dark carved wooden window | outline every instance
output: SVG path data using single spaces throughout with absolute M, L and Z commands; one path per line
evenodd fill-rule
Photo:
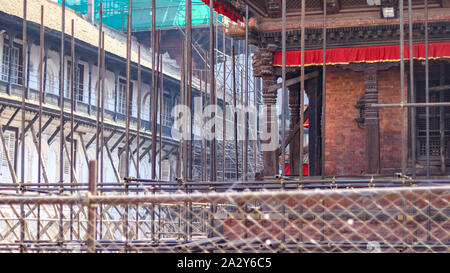
M 430 165 L 441 165 L 441 145 L 444 145 L 444 154 L 446 165 L 450 165 L 450 107 L 442 107 L 442 114 L 441 107 L 429 107 L 430 147 L 429 145 Z M 450 84 L 450 64 L 435 62 L 430 62 L 429 79 L 429 86 L 431 89 L 429 93 L 429 102 L 450 102 L 450 89 L 438 91 L 433 91 L 431 87 L 441 86 Z M 416 116 L 417 160 L 422 162 L 426 161 L 426 107 L 418 107 L 416 110 Z M 421 66 L 416 69 L 415 78 L 416 102 L 425 102 L 425 74 L 424 67 Z M 443 120 L 443 124 L 444 138 L 442 143 L 440 135 L 441 119 Z

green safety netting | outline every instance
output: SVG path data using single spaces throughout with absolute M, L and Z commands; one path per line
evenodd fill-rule
M 166 28 L 185 25 L 185 0 L 156 0 L 156 28 Z M 128 4 L 129 0 L 95 0 L 95 20 L 99 20 L 99 3 L 103 2 L 103 23 L 115 29 L 122 30 L 126 30 L 127 26 Z M 132 13 L 132 30 L 146 30 L 151 29 L 151 0 L 133 0 Z M 209 24 L 209 7 L 200 0 L 192 0 L 192 26 Z M 66 0 L 66 6 L 74 10 L 79 13 L 87 14 L 88 6 L 88 0 Z M 215 18 L 222 20 L 223 15 L 214 13 Z M 58 1 L 62 4 L 62 0 Z

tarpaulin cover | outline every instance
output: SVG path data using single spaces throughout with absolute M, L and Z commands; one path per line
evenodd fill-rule
M 167 28 L 185 25 L 185 0 L 155 0 L 156 10 L 156 28 Z M 95 0 L 94 15 L 95 20 L 99 21 L 99 3 L 103 2 L 103 23 L 108 26 L 118 30 L 126 30 L 129 0 Z M 135 31 L 151 29 L 151 0 L 132 0 L 132 30 Z M 201 0 L 191 0 L 192 10 L 192 26 L 209 24 L 209 6 L 205 5 Z M 75 10 L 79 13 L 86 15 L 88 10 L 88 0 L 66 0 L 66 6 L 71 9 Z M 214 17 L 221 21 L 224 15 L 214 12 Z M 62 0 L 58 1 L 62 4 Z

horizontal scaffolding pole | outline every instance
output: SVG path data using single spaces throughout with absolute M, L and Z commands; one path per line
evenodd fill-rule
M 102 196 L 28 196 L 0 197 L 0 205 L 7 205 L 34 204 L 53 204 L 76 205 L 103 204 L 130 204 L 153 203 L 158 204 L 162 203 L 179 202 L 215 203 L 222 202 L 248 202 L 265 200 L 278 201 L 285 201 L 287 198 L 298 201 L 304 200 L 313 196 L 331 197 L 335 195 L 345 195 L 350 198 L 353 195 L 359 196 L 364 195 L 398 195 L 402 196 L 419 194 L 423 197 L 429 195 L 434 197 L 436 193 L 443 192 L 449 192 L 450 186 L 430 186 L 428 187 L 415 188 L 403 187 L 392 187 L 388 189 L 379 188 L 367 189 L 345 189 L 337 190 L 331 189 L 319 191 L 283 191 L 257 192 L 232 192 L 224 194 L 222 193 L 193 193 L 189 194 L 181 193 L 141 196 L 143 195 L 129 196 L 118 195 Z

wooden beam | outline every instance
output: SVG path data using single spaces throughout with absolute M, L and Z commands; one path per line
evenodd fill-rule
M 111 165 L 113 169 L 113 171 L 115 175 L 117 182 L 120 183 L 121 181 L 119 173 L 115 166 L 114 166 L 111 152 L 107 143 L 106 141 L 104 145 L 107 152 L 108 157 L 110 160 Z
M 84 145 L 84 141 L 83 134 L 80 132 L 78 132 L 79 137 L 81 144 L 84 156 L 85 156 L 85 161 L 86 159 L 87 166 L 89 166 L 89 160 L 85 144 Z
M 292 140 L 297 134 L 299 132 L 300 126 L 300 120 L 295 126 L 294 131 L 293 129 L 292 134 L 288 134 L 290 135 L 286 138 L 286 140 L 284 144 L 284 148 L 286 148 Z M 281 147 L 279 147 L 276 152 L 277 156 L 279 156 L 280 155 L 282 151 Z
M 288 87 L 290 86 L 298 83 L 301 82 L 301 77 L 299 76 L 294 78 L 293 78 L 286 81 L 286 87 Z M 306 74 L 305 75 L 305 80 L 307 80 L 313 78 L 318 77 L 319 73 L 318 71 L 316 71 Z M 274 85 L 269 87 L 268 92 L 273 92 L 277 90 L 278 89 L 282 88 L 282 83 L 278 83 Z

